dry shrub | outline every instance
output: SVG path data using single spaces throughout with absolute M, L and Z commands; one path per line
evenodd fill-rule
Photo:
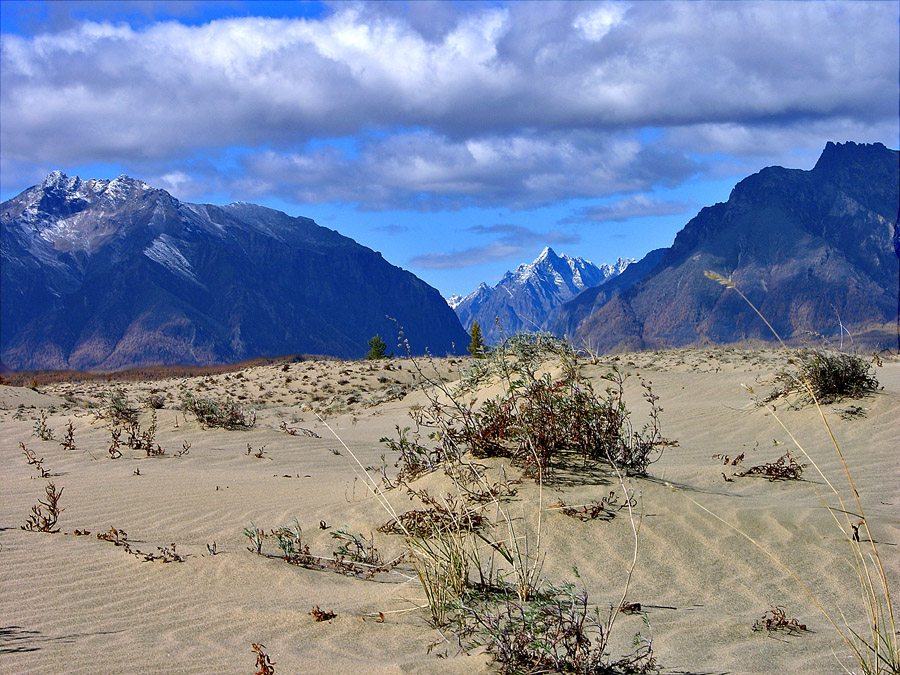
M 203 426 L 209 428 L 215 427 L 232 430 L 237 429 L 250 429 L 256 424 L 256 412 L 238 405 L 231 401 L 220 402 L 209 398 L 198 398 L 190 393 L 186 393 L 183 398 L 181 408 L 186 413 L 193 413 L 197 420 Z
M 53 440 L 53 433 L 47 423 L 47 415 L 45 410 L 41 410 L 39 419 L 35 421 L 33 433 L 41 440 L 47 441 L 48 440 Z
M 265 645 L 258 643 L 252 643 L 251 645 L 253 653 L 256 655 L 256 663 L 257 671 L 255 675 L 274 675 L 276 663 L 271 661 L 265 650 Z
M 56 527 L 59 515 L 64 509 L 60 508 L 59 501 L 65 488 L 60 488 L 57 493 L 55 483 L 51 482 L 45 487 L 46 497 L 46 501 L 39 500 L 37 505 L 32 506 L 31 513 L 25 524 L 20 527 L 23 530 L 55 533 L 60 531 Z
M 24 442 L 20 442 L 20 447 L 25 455 L 27 463 L 34 466 L 36 471 L 38 471 L 41 478 L 46 478 L 50 475 L 48 470 L 43 467 L 44 458 L 37 458 L 34 452 L 29 449 L 25 446 Z
M 879 389 L 879 382 L 875 376 L 872 364 L 860 356 L 820 349 L 801 349 L 792 360 L 796 367 L 795 372 L 781 371 L 776 378 L 776 389 L 765 398 L 765 403 L 791 393 L 799 393 L 800 400 L 805 403 L 831 404 L 847 398 L 858 399 Z
M 766 611 L 758 620 L 757 618 L 752 627 L 752 631 L 783 631 L 789 633 L 798 633 L 808 631 L 807 626 L 800 623 L 798 619 L 794 618 L 788 619 L 785 609 L 781 606 L 776 606 Z

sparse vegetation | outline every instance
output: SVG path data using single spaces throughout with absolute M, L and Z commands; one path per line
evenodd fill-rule
M 776 606 L 766 611 L 758 620 L 757 618 L 752 627 L 752 631 L 782 631 L 793 634 L 797 634 L 808 631 L 807 626 L 801 623 L 795 618 L 788 619 L 785 609 L 781 606 Z
M 778 480 L 800 480 L 806 465 L 800 463 L 787 451 L 783 455 L 773 462 L 769 462 L 753 466 L 742 472 L 733 474 L 739 477 L 757 475 L 766 477 L 771 482 Z
M 256 655 L 256 666 L 258 670 L 255 675 L 274 675 L 275 671 L 275 662 L 272 662 L 265 651 L 265 645 L 258 643 L 252 643 L 251 645 L 253 653 Z
M 96 534 L 97 539 L 111 542 L 116 546 L 122 547 L 125 552 L 145 562 L 152 562 L 156 561 L 164 563 L 176 562 L 181 563 L 185 561 L 185 556 L 176 552 L 176 544 L 172 543 L 168 546 L 157 547 L 157 553 L 149 553 L 133 547 L 125 531 L 111 526 L 108 531 Z
M 849 490 L 843 494 L 826 475 L 793 435 L 791 439 L 829 488 L 838 506 L 831 506 L 824 496 L 819 496 L 849 545 L 859 584 L 861 605 L 865 613 L 867 624 L 865 632 L 854 629 L 845 618 L 845 608 L 828 611 L 803 581 L 775 555 L 753 538 L 693 500 L 702 509 L 747 539 L 792 577 L 841 638 L 860 671 L 867 674 L 900 674 L 900 634 L 894 614 L 892 592 L 876 542 L 870 530 L 868 521 L 843 452 L 822 409 L 823 399 L 847 390 L 847 381 L 863 383 L 863 389 L 871 391 L 877 385 L 864 362 L 839 359 L 835 362 L 819 359 L 814 356 L 805 368 L 802 363 L 795 381 L 802 394 L 815 405 L 826 432 L 840 461 Z M 787 354 L 790 350 L 762 313 L 737 287 L 733 281 L 713 272 L 705 272 L 708 278 L 736 292 L 767 325 Z M 769 404 L 768 410 L 783 428 L 787 428 Z M 864 528 L 867 538 L 865 550 L 860 535 L 860 528 Z M 836 621 L 837 614 L 842 618 L 843 628 Z M 833 386 L 838 379 L 843 383 L 839 386 Z
M 400 472 L 394 482 L 385 480 L 386 488 L 402 486 L 426 507 L 397 515 L 383 498 L 382 503 L 393 517 L 381 530 L 403 535 L 434 626 L 449 626 L 462 638 L 487 647 L 507 672 L 548 672 L 554 669 L 585 672 L 650 672 L 654 666 L 649 641 L 644 650 L 617 662 L 610 659 L 605 649 L 619 609 L 611 610 L 605 624 L 591 619 L 585 594 L 580 609 L 571 604 L 576 595 L 572 585 L 545 588 L 542 574 L 544 555 L 541 543 L 543 481 L 566 452 L 575 451 L 585 463 L 600 458 L 610 465 L 624 491 L 637 546 L 637 527 L 634 520 L 634 491 L 625 487 L 624 471 L 642 472 L 666 445 L 674 445 L 658 434 L 658 406 L 651 394 L 651 430 L 633 434 L 622 398 L 622 377 L 603 400 L 593 395 L 589 382 L 580 376 L 573 350 L 560 340 L 541 334 L 514 336 L 470 368 L 461 388 L 451 388 L 440 376 L 430 377 L 407 350 L 429 404 L 410 411 L 417 431 L 396 427 L 400 440 L 381 439 L 399 453 Z M 482 467 L 470 458 L 507 454 L 539 484 L 534 524 L 524 517 L 513 517 L 502 502 L 517 493 L 505 476 L 490 484 Z M 440 466 L 453 482 L 455 494 L 441 493 L 436 496 L 410 485 L 415 478 Z M 495 376 L 503 383 L 506 393 L 477 407 L 461 398 L 465 392 Z M 592 420 L 601 410 L 616 426 L 605 428 L 616 449 L 598 444 L 602 435 L 589 436 Z M 622 448 L 632 449 L 637 441 L 656 452 L 644 454 L 646 461 L 623 462 Z M 537 371 L 551 357 L 564 371 L 556 379 Z M 489 504 L 497 512 L 493 523 L 483 513 Z M 626 575 L 625 594 L 636 562 L 636 555 Z M 597 647 L 593 650 L 585 639 L 589 631 Z
M 110 429 L 111 441 L 107 451 L 110 459 L 117 459 L 121 457 L 122 453 L 120 447 L 121 428 L 114 427 Z
M 378 566 L 383 562 L 371 535 L 367 538 L 361 533 L 355 534 L 345 526 L 331 533 L 331 536 L 341 543 L 335 552 L 335 556 L 371 565 Z
M 579 374 L 574 350 L 561 340 L 539 333 L 515 335 L 490 352 L 490 357 L 464 376 L 462 391 L 491 377 L 499 377 L 505 384 L 505 393 L 484 402 L 478 410 L 459 401 L 459 393 L 443 388 L 446 401 L 432 398 L 430 407 L 414 411 L 413 418 L 417 426 L 435 430 L 433 436 L 441 440 L 440 450 L 427 450 L 416 440 L 410 441 L 398 426 L 399 441 L 381 440 L 400 453 L 401 471 L 414 475 L 428 469 L 437 461 L 471 451 L 475 457 L 508 456 L 534 478 L 552 470 L 554 458 L 567 451 L 574 451 L 585 461 L 603 461 L 611 463 L 630 474 L 643 474 L 651 464 L 659 459 L 664 449 L 678 443 L 661 435 L 659 415 L 662 411 L 649 383 L 644 383 L 644 397 L 650 406 L 650 421 L 639 431 L 634 430 L 624 399 L 625 375 L 614 369 L 604 378 L 608 385 L 603 397 L 596 395 L 590 382 Z M 563 374 L 555 379 L 548 373 L 538 374 L 539 367 L 551 356 L 558 358 L 563 367 Z
M 75 451 L 76 447 L 74 439 L 74 429 L 72 421 L 70 419 L 67 425 L 65 434 L 62 441 L 60 442 L 60 446 L 65 450 Z
M 329 621 L 337 617 L 337 614 L 331 611 L 326 610 L 322 610 L 317 604 L 308 614 L 314 618 L 316 622 L 320 622 Z
M 611 662 L 609 655 L 609 619 L 603 621 L 598 608 L 590 606 L 586 591 L 569 582 L 558 586 L 549 586 L 547 590 L 526 603 L 510 598 L 499 604 L 472 605 L 465 608 L 469 623 L 466 635 L 471 646 L 485 647 L 500 665 L 502 672 L 507 674 L 552 672 L 591 675 L 602 673 L 656 673 L 658 668 L 652 647 L 652 638 L 637 634 L 634 640 L 634 652 L 620 659 Z M 616 611 L 610 608 L 610 616 Z
M 57 490 L 54 483 L 50 482 L 45 488 L 46 501 L 39 500 L 38 504 L 32 506 L 31 513 L 25 524 L 21 526 L 22 530 L 52 533 L 59 532 L 57 524 L 60 513 L 64 510 L 58 505 L 64 488 Z
M 112 389 L 106 395 L 107 405 L 101 410 L 101 414 L 111 420 L 113 424 L 120 425 L 133 425 L 138 423 L 138 412 L 137 408 L 132 407 L 124 390 L 120 389 Z
M 302 530 L 295 517 L 292 526 L 283 526 L 267 532 L 255 527 L 252 522 L 249 527 L 244 529 L 244 535 L 252 542 L 247 551 L 266 557 L 277 557 L 292 565 L 314 570 L 331 571 L 349 576 L 370 579 L 381 573 L 388 573 L 402 561 L 402 556 L 386 563 L 382 562 L 371 540 L 367 540 L 361 535 L 354 535 L 342 530 L 343 534 L 337 536 L 345 542 L 335 557 L 317 555 L 312 553 L 308 544 L 304 540 Z M 273 556 L 263 552 L 264 542 L 269 539 L 275 539 L 281 552 L 280 556 Z

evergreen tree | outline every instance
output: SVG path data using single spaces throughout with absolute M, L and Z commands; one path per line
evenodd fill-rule
M 369 351 L 365 357 L 369 360 L 374 360 L 388 358 L 389 357 L 386 351 L 387 346 L 383 339 L 377 334 L 368 341 Z
M 470 344 L 466 350 L 476 358 L 485 358 L 486 347 L 483 339 L 481 329 L 476 320 L 474 321 L 470 332 L 471 340 Z

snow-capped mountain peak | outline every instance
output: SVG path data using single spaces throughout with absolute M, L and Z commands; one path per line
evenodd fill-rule
M 520 264 L 514 271 L 507 272 L 493 288 L 483 282 L 475 291 L 463 297 L 455 296 L 449 302 L 466 328 L 470 328 L 473 321 L 477 320 L 489 342 L 498 342 L 502 334 L 509 335 L 518 331 L 542 329 L 548 325 L 556 308 L 587 288 L 601 284 L 619 274 L 633 261 L 620 258 L 612 265 L 605 264 L 598 266 L 585 259 L 556 253 L 549 245 L 532 262 Z M 500 327 L 496 327 L 496 317 L 500 317 Z

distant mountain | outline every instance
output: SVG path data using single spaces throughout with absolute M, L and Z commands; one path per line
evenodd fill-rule
M 557 254 L 547 246 L 532 263 L 519 265 L 514 272 L 507 272 L 494 288 L 483 283 L 472 293 L 464 297 L 455 296 L 448 301 L 467 331 L 477 319 L 487 344 L 495 344 L 501 340 L 501 334 L 508 336 L 520 331 L 545 330 L 550 324 L 558 307 L 588 288 L 602 284 L 622 273 L 633 261 L 619 258 L 613 266 L 605 264 L 598 266 L 581 258 Z
M 814 168 L 808 171 L 769 167 L 737 183 L 727 202 L 705 208 L 684 227 L 653 269 L 631 286 L 579 315 L 567 311 L 566 317 L 580 317 L 572 340 L 606 351 L 616 349 L 652 349 L 704 343 L 731 343 L 746 340 L 773 340 L 772 335 L 755 313 L 733 292 L 703 276 L 707 269 L 732 278 L 785 339 L 800 340 L 816 334 L 849 344 L 848 329 L 857 345 L 885 347 L 896 342 L 898 258 L 891 244 L 900 201 L 900 154 L 880 144 L 860 145 L 850 142 L 842 144 L 828 143 Z M 571 333 L 571 321 L 564 326 Z
M 292 353 L 311 353 L 360 358 L 367 352 L 367 340 L 378 333 L 392 346 L 397 327 L 386 315 L 396 318 L 414 350 L 441 354 L 463 350 L 469 340 L 458 320 L 437 291 L 409 273 L 386 262 L 381 255 L 311 221 L 245 202 L 221 206 L 182 203 L 164 191 L 123 175 L 114 180 L 82 180 L 54 171 L 39 185 L 0 205 L 0 276 L 0 360 L 12 369 L 53 368 L 110 369 L 149 364 L 210 364 Z

